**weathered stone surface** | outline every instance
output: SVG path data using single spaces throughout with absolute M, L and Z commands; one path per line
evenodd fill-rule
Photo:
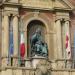
M 43 60 L 43 58 L 41 62 L 41 59 L 37 65 L 36 72 L 35 70 L 35 75 L 51 75 L 51 74 L 50 65 L 49 67 L 50 63 L 49 64 L 47 60 Z

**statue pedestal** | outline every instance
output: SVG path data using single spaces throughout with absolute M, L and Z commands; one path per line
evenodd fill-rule
M 29 59 L 25 59 L 25 67 L 31 67 L 31 60 Z
M 40 61 L 48 59 L 46 57 L 38 56 L 36 55 L 32 57 L 32 67 L 35 68 L 36 68 Z

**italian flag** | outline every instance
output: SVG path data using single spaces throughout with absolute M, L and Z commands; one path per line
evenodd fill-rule
M 20 41 L 20 55 L 22 59 L 24 58 L 25 54 L 25 47 L 24 36 L 23 32 L 21 32 Z
M 67 53 L 66 54 L 68 59 L 72 58 L 71 57 L 71 52 L 70 45 L 70 41 L 68 31 L 66 34 L 66 51 Z

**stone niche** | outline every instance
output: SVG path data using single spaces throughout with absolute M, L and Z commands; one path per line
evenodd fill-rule
M 37 29 L 40 28 L 41 29 L 41 33 L 42 39 L 43 41 L 44 39 L 45 43 L 47 42 L 45 38 L 46 38 L 46 35 L 45 35 L 47 31 L 45 26 L 44 23 L 39 20 L 34 20 L 30 21 L 27 27 L 27 48 L 28 54 L 27 52 L 28 56 L 30 56 L 32 60 L 31 59 L 32 65 L 33 68 L 37 68 L 38 63 L 39 65 L 40 60 L 45 61 L 48 57 L 49 56 L 44 56 L 40 54 L 42 53 L 36 54 L 36 53 L 32 51 L 31 46 L 30 38 L 34 35 Z M 48 52 L 48 51 L 47 50 L 47 52 Z M 45 63 L 45 65 L 46 65 L 46 64 Z M 43 68 L 43 67 L 42 66 L 42 68 Z
M 29 12 L 25 11 L 24 10 L 24 14 L 22 11 L 23 15 L 22 13 L 23 17 L 22 15 L 23 22 L 22 22 L 24 26 L 23 27 L 24 32 L 26 41 L 25 40 L 26 44 L 26 47 L 27 45 L 26 50 L 26 56 L 31 58 L 31 51 L 30 40 L 31 36 L 35 33 L 37 28 L 40 28 L 41 29 L 42 39 L 47 43 L 48 47 L 48 58 L 50 59 L 53 55 L 54 51 L 53 53 L 54 47 L 53 48 L 54 43 L 53 45 L 53 39 L 50 38 L 53 38 L 53 34 L 54 35 L 52 31 L 53 31 L 53 26 L 54 28 L 53 21 L 53 14 L 51 13 L 45 13 L 41 12 L 41 13 L 37 11 L 35 12 L 36 11 L 32 12 L 28 11 Z M 33 56 L 32 60 L 34 61 L 38 58 L 37 57 Z M 41 58 L 44 59 L 42 57 L 39 57 L 41 60 Z
M 34 55 L 33 52 L 31 52 L 31 43 L 30 43 L 30 39 L 36 33 L 36 31 L 39 28 L 41 29 L 41 36 L 42 36 L 42 40 L 46 42 L 46 40 L 45 40 L 46 28 L 45 25 L 41 21 L 38 20 L 34 20 L 32 21 L 28 24 L 27 31 L 29 33 L 27 35 L 28 38 L 27 38 L 28 40 L 27 40 L 27 43 L 28 45 L 27 46 L 28 51 L 30 51 L 30 52 L 28 52 L 30 56 L 31 55 L 31 56 Z M 32 55 L 31 54 L 32 54 Z

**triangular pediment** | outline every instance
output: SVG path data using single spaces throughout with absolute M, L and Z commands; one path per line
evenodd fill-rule
M 20 3 L 21 3 L 23 7 L 33 8 L 38 9 L 36 8 L 43 9 L 50 9 L 48 10 L 56 8 L 65 9 L 72 9 L 73 7 L 71 3 L 67 0 L 21 0 Z
M 73 5 L 67 0 L 55 0 L 55 3 L 54 8 L 67 9 L 73 9 Z

